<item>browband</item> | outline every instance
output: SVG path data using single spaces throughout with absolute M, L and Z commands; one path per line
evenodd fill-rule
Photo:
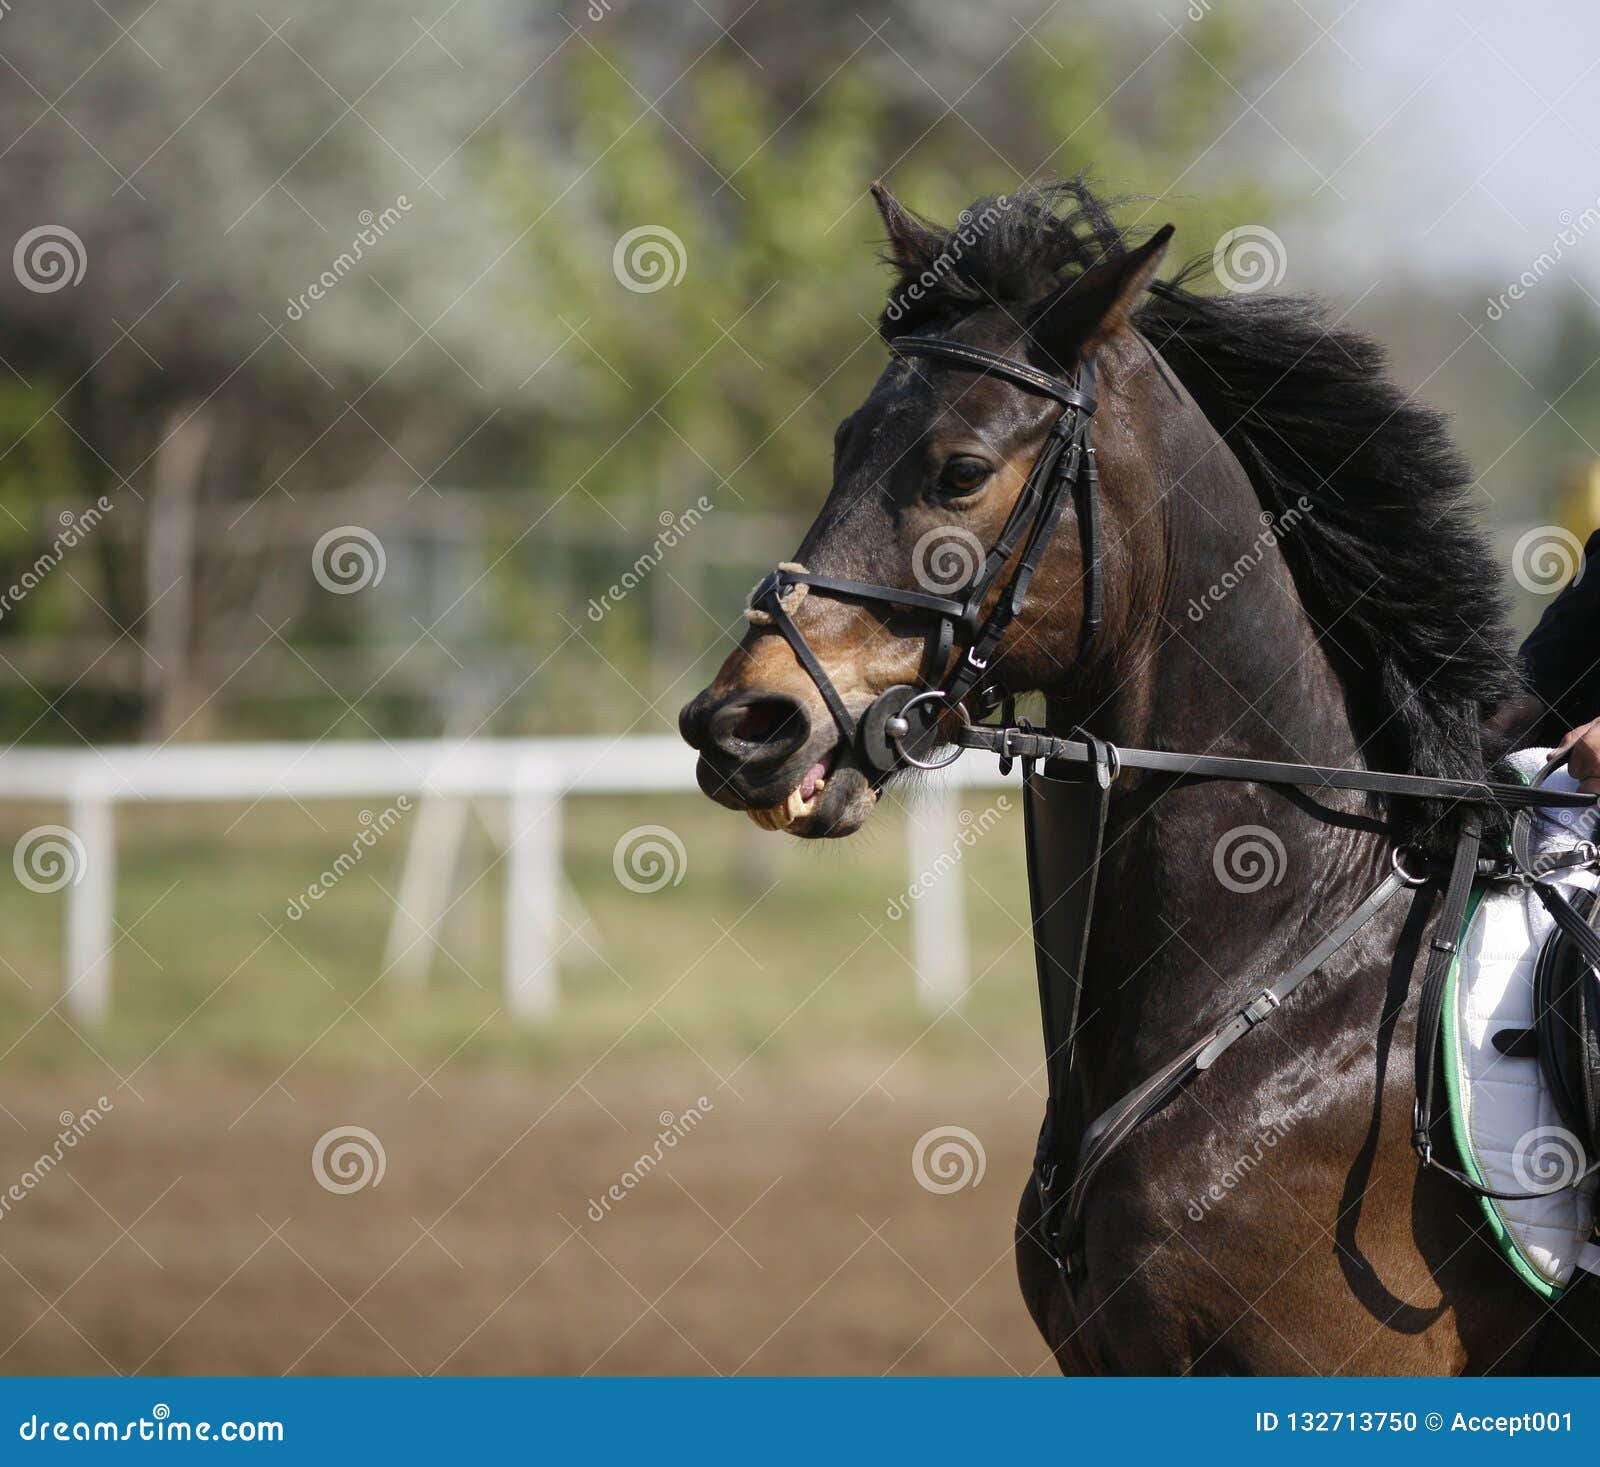
M 1079 390 L 1077 386 L 1023 362 L 963 343 L 912 336 L 899 336 L 890 340 L 887 347 L 899 357 L 921 356 L 949 361 L 970 370 L 1001 377 L 1034 393 L 1050 397 L 1065 405 L 1092 415 L 1095 408 L 1095 397 Z

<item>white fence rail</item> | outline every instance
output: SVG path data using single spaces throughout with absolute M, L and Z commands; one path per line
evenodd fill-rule
M 558 997 L 558 917 L 562 888 L 562 816 L 565 799 L 580 795 L 694 791 L 694 755 L 674 737 L 233 744 L 14 750 L 0 758 L 0 800 L 64 803 L 68 828 L 81 845 L 81 869 L 68 887 L 62 1006 L 88 1024 L 103 1022 L 110 1010 L 115 939 L 116 807 L 123 803 L 343 799 L 408 795 L 425 799 L 415 827 L 386 969 L 401 976 L 419 970 L 406 954 L 426 948 L 440 913 L 428 896 L 429 842 L 450 841 L 451 809 L 467 799 L 503 800 L 508 813 L 502 1006 L 515 1019 L 533 1023 L 552 1012 Z M 919 999 L 941 1008 L 965 991 L 967 947 L 959 872 L 948 873 L 935 899 L 909 903 Z M 933 779 L 908 824 L 908 880 L 923 883 L 957 844 L 960 789 L 1004 784 L 994 766 L 965 760 Z

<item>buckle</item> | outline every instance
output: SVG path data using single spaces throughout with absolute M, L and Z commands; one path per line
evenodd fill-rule
M 1248 1024 L 1253 1027 L 1266 1018 L 1281 1005 L 1281 1000 L 1273 990 L 1266 987 L 1252 1001 L 1241 1010 L 1241 1016 L 1245 1018 Z
M 1429 1127 L 1422 1113 L 1422 1100 L 1419 1095 L 1413 1104 L 1413 1131 L 1411 1143 L 1419 1158 L 1420 1165 L 1425 1168 L 1433 1164 L 1433 1149 Z

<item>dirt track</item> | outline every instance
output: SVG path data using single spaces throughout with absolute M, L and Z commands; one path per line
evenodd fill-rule
M 112 1112 L 0 1219 L 0 1373 L 129 1373 L 1025 1373 L 1052 1368 L 1018 1296 L 1009 1245 L 1012 1210 L 1028 1165 L 1039 1102 L 1006 1071 L 980 1078 L 894 1073 L 873 1089 L 882 1062 L 865 1058 L 803 1081 L 742 1072 L 736 1096 L 701 1071 L 606 1069 L 573 1088 L 577 1072 L 540 1078 L 448 1068 L 423 1091 L 407 1070 L 363 1077 L 294 1071 L 276 1088 L 271 1075 L 198 1070 L 137 1077 L 138 1098 L 84 1072 L 6 1077 L 0 1093 L 0 1192 L 56 1141 L 62 1112 L 80 1113 L 108 1090 Z M 941 1195 L 924 1190 L 912 1173 L 912 1146 L 932 1126 L 968 1127 L 987 1152 L 982 1183 Z M 382 1182 L 342 1196 L 324 1190 L 312 1173 L 313 1146 L 332 1126 L 366 1126 L 385 1150 Z M 663 1112 L 680 1117 L 705 1093 L 712 1106 L 596 1223 L 588 1209 L 661 1134 Z

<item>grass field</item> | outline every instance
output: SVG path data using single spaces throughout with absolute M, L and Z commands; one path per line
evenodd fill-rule
M 960 1011 L 933 1024 L 915 1002 L 908 919 L 888 915 L 907 908 L 906 822 L 918 809 L 886 805 L 856 839 L 812 844 L 768 834 L 694 796 L 574 799 L 566 804 L 564 854 L 573 896 L 564 919 L 559 1010 L 546 1024 L 519 1027 L 499 1012 L 506 869 L 500 848 L 474 819 L 428 983 L 416 989 L 383 974 L 385 941 L 413 813 L 403 817 L 297 922 L 285 911 L 380 812 L 371 804 L 121 807 L 118 817 L 117 939 L 112 1021 L 100 1033 L 80 1033 L 52 1006 L 60 990 L 66 894 L 30 891 L 0 866 L 0 1020 L 5 1066 L 78 1064 L 95 1052 L 119 1073 L 186 1054 L 265 1063 L 405 1063 L 423 1072 L 437 1063 L 584 1055 L 694 1051 L 724 1067 L 808 1056 L 820 1045 L 923 1049 L 930 1057 L 1032 1067 L 1037 1043 L 1017 795 L 974 792 L 971 846 L 920 901 L 945 901 L 944 883 L 965 882 L 973 989 Z M 666 825 L 682 839 L 684 879 L 654 892 L 629 891 L 612 868 L 618 840 L 640 824 Z M 36 825 L 63 820 L 60 809 L 10 807 L 0 813 L 0 855 Z

